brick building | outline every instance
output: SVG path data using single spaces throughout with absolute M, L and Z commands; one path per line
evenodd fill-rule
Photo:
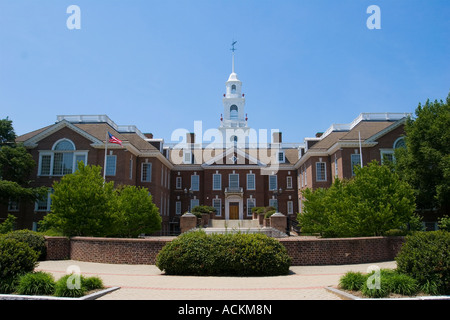
M 179 216 L 197 205 L 207 205 L 216 208 L 215 219 L 236 220 L 251 219 L 251 209 L 256 206 L 273 206 L 293 220 L 302 207 L 301 190 L 305 188 L 329 187 L 336 176 L 343 178 L 351 177 L 353 164 L 366 164 L 374 159 L 382 162 L 385 157 L 392 159 L 394 149 L 402 145 L 403 125 L 408 114 L 380 114 L 362 113 L 351 124 L 333 125 L 326 131 L 313 138 L 306 138 L 303 143 L 284 143 L 280 130 L 272 130 L 268 139 L 248 126 L 242 83 L 234 71 L 234 58 L 233 54 L 233 70 L 226 83 L 226 92 L 222 100 L 223 110 L 219 127 L 208 131 L 180 132 L 178 143 L 165 144 L 162 139 L 154 139 L 152 134 L 144 134 L 134 126 L 117 125 L 106 115 L 82 115 L 58 116 L 56 123 L 20 136 L 16 140 L 26 146 L 37 164 L 31 178 L 35 186 L 49 186 L 49 195 L 47 199 L 31 205 L 12 203 L 6 208 L 0 208 L 0 222 L 9 212 L 18 216 L 18 227 L 35 229 L 39 220 L 50 211 L 50 197 L 52 184 L 64 175 L 75 172 L 78 160 L 90 165 L 98 165 L 104 168 L 106 181 L 114 181 L 116 185 L 125 184 L 147 187 L 160 211 L 162 222 L 161 234 L 175 234 L 179 229 Z M 107 132 L 122 140 L 122 146 L 108 143 Z M 105 146 L 108 151 L 105 157 Z

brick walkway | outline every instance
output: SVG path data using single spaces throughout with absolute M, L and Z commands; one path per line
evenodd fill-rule
M 348 271 L 356 271 L 367 272 L 368 267 L 375 265 L 381 268 L 395 268 L 395 262 L 385 262 L 353 265 L 331 266 L 295 266 L 290 268 L 291 273 L 286 276 L 245 278 L 241 277 L 205 277 L 183 276 L 165 276 L 155 265 L 125 265 L 92 263 L 69 260 L 62 261 L 46 261 L 40 262 L 37 269 L 52 273 L 56 279 L 64 275 L 69 267 L 76 270 L 87 276 L 99 276 L 106 286 L 118 286 L 122 288 L 100 298 L 99 300 L 232 300 L 341 300 L 338 296 L 326 290 L 326 286 L 334 286 L 338 284 L 340 277 Z

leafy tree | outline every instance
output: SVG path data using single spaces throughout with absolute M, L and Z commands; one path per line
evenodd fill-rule
M 406 149 L 399 148 L 396 152 L 396 170 L 402 179 L 408 182 L 414 189 L 416 197 L 416 202 L 418 210 L 437 209 L 447 213 L 450 209 L 450 93 L 445 102 L 441 101 L 430 102 L 428 99 L 423 107 L 420 103 L 415 112 L 415 117 L 408 120 L 405 126 L 406 138 L 405 136 Z
M 153 203 L 147 189 L 133 186 L 122 186 L 114 190 L 114 182 L 105 183 L 102 176 L 102 168 L 98 166 L 85 166 L 81 161 L 75 173 L 64 176 L 60 182 L 55 182 L 53 186 L 51 213 L 47 214 L 39 224 L 40 230 L 68 236 L 100 236 L 135 237 L 142 233 L 151 233 L 161 228 L 161 219 L 158 208 Z
M 77 171 L 72 174 L 65 175 L 59 182 L 55 182 L 53 186 L 54 192 L 51 196 L 52 199 L 51 212 L 45 216 L 40 225 L 41 230 L 50 229 L 60 231 L 63 235 L 70 236 L 106 236 L 112 225 L 112 219 L 110 214 L 112 206 L 111 199 L 114 195 L 113 182 L 105 183 L 102 177 L 102 170 L 100 166 L 85 166 L 80 161 Z
M 11 200 L 24 202 L 28 201 L 33 202 L 46 195 L 47 189 L 43 187 L 39 188 L 32 188 L 29 179 L 31 173 L 35 166 L 35 162 L 24 146 L 15 143 L 16 135 L 12 125 L 12 121 L 7 118 L 0 120 L 0 203 L 7 204 Z
M 298 218 L 303 232 L 319 233 L 327 237 L 375 236 L 380 235 L 391 229 L 403 228 L 412 219 L 414 211 L 414 198 L 412 188 L 406 183 L 401 181 L 398 176 L 387 167 L 378 165 L 375 160 L 363 168 L 355 167 L 355 178 L 343 181 L 337 178 L 329 189 L 318 189 L 314 191 L 307 189 L 302 193 L 305 198 L 304 207 L 304 213 L 300 214 Z
M 116 228 L 116 232 L 115 236 L 122 237 L 136 237 L 140 234 L 149 234 L 161 229 L 161 219 L 158 208 L 155 205 L 152 200 L 152 196 L 148 194 L 148 190 L 146 188 L 142 188 L 126 185 L 128 186 L 122 186 L 116 189 L 115 196 L 116 203 L 115 205 L 113 217 L 115 221 Z

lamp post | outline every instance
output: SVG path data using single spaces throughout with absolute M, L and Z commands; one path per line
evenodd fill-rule
M 189 198 L 188 208 L 188 212 L 190 212 L 190 209 L 191 199 L 193 195 L 193 191 L 190 187 L 189 191 L 186 187 L 184 190 L 184 194 L 188 196 Z

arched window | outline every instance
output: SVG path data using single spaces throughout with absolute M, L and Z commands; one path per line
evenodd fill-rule
M 236 93 L 236 85 L 233 84 L 231 88 L 231 93 L 234 93 L 232 94 Z
M 406 148 L 406 144 L 404 139 L 405 138 L 401 137 L 399 138 L 395 141 L 393 147 L 395 148 L 393 149 L 402 148 Z
M 87 156 L 87 151 L 77 151 L 74 143 L 68 139 L 61 139 L 54 143 L 51 151 L 40 151 L 39 168 L 39 175 L 57 176 L 61 176 L 72 173 L 76 170 L 79 162 L 82 161 L 86 164 Z
M 235 120 L 239 119 L 238 118 L 238 107 L 236 105 L 232 105 L 230 108 L 230 119 Z

